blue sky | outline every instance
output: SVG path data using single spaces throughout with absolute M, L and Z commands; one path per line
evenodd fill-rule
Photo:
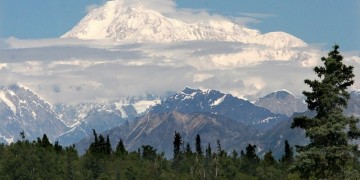
M 177 8 L 205 9 L 212 13 L 218 13 L 227 16 L 256 16 L 259 22 L 247 24 L 249 27 L 258 29 L 263 32 L 278 31 L 285 31 L 298 37 L 311 44 L 322 44 L 326 49 L 334 43 L 339 43 L 342 49 L 349 51 L 356 51 L 360 50 L 360 0 L 348 0 L 344 1 L 336 0 L 332 1 L 324 0 L 318 0 L 314 1 L 306 0 L 302 1 L 286 0 L 228 0 L 224 1 L 218 0 L 176 0 Z M 0 37 L 4 38 L 12 36 L 23 39 L 33 39 L 58 37 L 63 34 L 76 24 L 87 13 L 86 8 L 90 5 L 94 4 L 101 5 L 105 0 L 71 0 L 55 1 L 33 0 L 29 1 L 13 0 L 0 0 Z
M 111 41 L 90 41 L 58 38 L 72 28 L 87 14 L 90 9 L 104 4 L 106 0 L 30 0 L 0 0 L 0 83 L 7 85 L 17 83 L 27 86 L 52 103 L 72 103 L 113 99 L 120 97 L 135 96 L 150 92 L 159 95 L 180 91 L 186 86 L 207 89 L 214 89 L 240 97 L 245 97 L 252 100 L 280 89 L 287 89 L 298 96 L 307 87 L 302 80 L 315 78 L 312 67 L 319 62 L 320 56 L 324 56 L 334 43 L 339 43 L 346 62 L 360 70 L 360 0 L 331 0 L 302 1 L 286 0 L 175 0 L 121 0 L 127 5 L 136 5 L 140 2 L 149 8 L 165 13 L 170 17 L 191 22 L 205 21 L 209 18 L 220 18 L 216 15 L 212 16 L 201 11 L 206 11 L 212 14 L 220 14 L 245 25 L 250 28 L 259 30 L 264 33 L 276 31 L 283 31 L 291 34 L 314 46 L 285 51 L 286 56 L 278 56 L 274 59 L 267 59 L 269 54 L 281 54 L 282 49 L 274 49 L 269 46 L 259 48 L 238 42 L 182 42 L 168 44 L 152 43 L 118 44 Z M 360 90 L 360 71 L 355 71 L 356 77 L 353 89 Z

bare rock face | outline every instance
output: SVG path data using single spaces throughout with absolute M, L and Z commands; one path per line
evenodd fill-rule
M 286 90 L 279 90 L 281 91 L 277 91 L 258 99 L 259 100 L 255 101 L 255 105 L 268 109 L 272 112 L 275 113 L 280 114 L 284 114 L 290 117 L 291 116 L 296 112 L 303 112 L 307 110 L 307 106 L 305 102 L 302 100 L 296 97 L 292 94 Z

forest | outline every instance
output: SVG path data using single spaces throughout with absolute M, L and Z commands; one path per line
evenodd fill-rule
M 183 144 L 180 133 L 175 132 L 173 145 L 174 149 L 174 155 L 173 159 L 169 160 L 165 158 L 164 153 L 160 153 L 150 145 L 144 145 L 136 151 L 130 153 L 126 150 L 121 138 L 114 151 L 111 146 L 108 136 L 98 135 L 94 129 L 94 141 L 83 156 L 79 156 L 74 146 L 70 146 L 64 148 L 57 143 L 51 144 L 46 135 L 31 142 L 24 137 L 20 140 L 9 145 L 0 144 L 0 179 L 289 179 L 298 179 L 299 175 L 295 173 L 289 173 L 288 168 L 293 161 L 293 149 L 286 140 L 285 144 L 284 155 L 281 159 L 277 160 L 273 157 L 271 151 L 267 152 L 262 159 L 256 153 L 256 145 L 249 144 L 245 150 L 239 153 L 235 151 L 227 154 L 221 147 L 220 139 L 217 143 L 216 149 L 212 149 L 210 143 L 204 148 L 201 144 L 201 136 L 197 135 L 194 151 L 190 144 Z

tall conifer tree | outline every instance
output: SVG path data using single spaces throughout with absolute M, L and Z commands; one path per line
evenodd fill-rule
M 203 153 L 201 145 L 201 139 L 199 133 L 198 135 L 197 133 L 195 146 L 197 154 L 201 156 L 203 155 Z
M 297 150 L 298 154 L 296 158 L 292 169 L 300 172 L 302 178 L 308 179 L 311 177 L 322 179 L 345 179 L 350 174 L 356 173 L 353 168 L 353 163 L 358 161 L 358 149 L 356 145 L 349 144 L 349 140 L 357 139 L 360 134 L 356 124 L 359 120 L 352 117 L 345 117 L 343 114 L 343 109 L 346 108 L 350 96 L 346 89 L 354 83 L 353 67 L 344 65 L 342 61 L 343 59 L 338 50 L 339 46 L 335 45 L 326 58 L 324 57 L 321 59 L 325 65 L 313 68 L 319 79 L 320 80 L 305 80 L 305 83 L 309 85 L 312 90 L 311 92 L 304 91 L 303 94 L 307 97 L 306 101 L 310 110 L 316 111 L 317 115 L 314 118 L 302 117 L 295 118 L 291 128 L 301 128 L 305 130 L 305 135 L 310 141 L 309 145 L 298 147 Z

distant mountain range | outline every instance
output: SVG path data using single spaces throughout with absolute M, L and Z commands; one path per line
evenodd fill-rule
M 43 134 L 47 134 L 51 142 L 58 141 L 63 145 L 70 145 L 91 134 L 93 128 L 99 131 L 104 131 L 122 124 L 127 120 L 131 120 L 143 114 L 149 106 L 153 105 L 160 101 L 153 96 L 135 97 L 131 97 L 120 100 L 101 103 L 84 103 L 76 105 L 52 105 L 44 100 L 28 88 L 24 86 L 12 85 L 13 86 L 0 87 L 0 142 L 9 143 L 13 142 L 20 138 L 19 133 L 24 130 L 26 138 L 32 140 L 42 136 Z
M 169 112 L 176 111 L 183 113 L 203 112 L 225 116 L 226 117 L 237 121 L 247 125 L 251 125 L 256 128 L 264 130 L 269 128 L 281 121 L 287 119 L 287 117 L 283 115 L 279 114 L 275 114 L 264 108 L 256 106 L 250 102 L 246 100 L 235 97 L 230 94 L 225 94 L 215 90 L 206 90 L 194 89 L 187 87 L 182 91 L 172 96 L 171 96 L 165 100 L 161 101 L 161 103 L 154 106 L 150 109 L 150 113 L 157 114 Z
M 79 152 L 83 152 L 88 146 L 92 139 L 92 130 L 96 129 L 98 133 L 109 134 L 113 145 L 116 145 L 120 138 L 124 139 L 128 150 L 135 150 L 142 144 L 149 144 L 170 156 L 174 131 L 180 132 L 185 141 L 193 145 L 196 134 L 200 134 L 204 143 L 216 144 L 216 140 L 220 140 L 225 150 L 239 150 L 243 148 L 249 143 L 258 144 L 260 154 L 271 148 L 276 156 L 280 156 L 283 146 L 283 141 L 288 140 L 294 144 L 302 144 L 307 142 L 301 130 L 293 130 L 289 129 L 293 116 L 300 115 L 295 111 L 304 112 L 304 105 L 302 100 L 283 90 L 274 92 L 259 99 L 253 103 L 215 90 L 201 90 L 187 87 L 183 90 L 160 101 L 159 97 L 153 96 L 135 97 L 101 103 L 86 103 L 75 105 L 57 105 L 53 106 L 24 86 L 14 85 L 0 88 L 0 119 L 1 123 L 0 132 L 0 142 L 9 143 L 19 140 L 19 132 L 24 131 L 26 138 L 33 140 L 46 133 L 52 142 L 58 141 L 63 145 L 76 144 Z M 348 107 L 344 112 L 348 115 L 359 116 L 360 99 L 359 92 L 352 92 Z M 288 117 L 291 113 L 295 113 L 292 117 Z M 310 116 L 309 112 L 304 113 Z

